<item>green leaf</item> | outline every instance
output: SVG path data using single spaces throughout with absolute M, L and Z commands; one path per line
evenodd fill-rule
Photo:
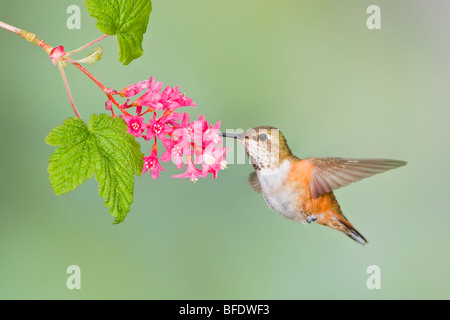
M 150 14 L 152 10 L 152 5 L 150 0 L 85 0 L 86 7 L 92 17 L 97 19 L 96 27 L 102 32 L 109 35 L 117 35 L 119 46 L 119 61 L 126 65 L 135 59 L 140 57 L 143 52 L 142 46 L 143 36 L 146 31 Z
M 87 125 L 80 119 L 76 117 L 64 120 L 64 124 L 53 129 L 46 137 L 46 143 L 53 145 L 60 145 L 52 155 L 49 160 L 48 172 L 50 175 L 50 182 L 56 195 L 64 194 L 74 189 L 93 176 L 95 165 L 93 161 L 93 141 L 89 135 Z
M 51 145 L 59 146 L 49 159 L 48 171 L 50 175 L 50 182 L 56 195 L 67 193 L 73 190 L 95 174 L 96 179 L 99 183 L 99 195 L 105 198 L 105 204 L 110 210 L 110 214 L 115 217 L 114 224 L 122 222 L 125 218 L 133 201 L 134 179 L 134 174 L 141 176 L 143 164 L 143 156 L 139 144 L 132 135 L 127 133 L 127 126 L 122 118 L 112 118 L 106 114 L 92 115 L 88 125 L 77 117 L 66 119 L 61 126 L 58 126 L 51 131 L 46 138 L 46 142 Z
M 110 212 L 115 218 L 115 224 L 123 221 L 130 209 L 130 205 L 133 201 L 134 179 L 134 174 L 140 176 L 143 168 L 143 156 L 139 144 L 132 135 L 127 133 L 127 126 L 125 122 L 122 118 L 112 118 L 105 114 L 93 115 L 89 121 L 89 130 L 95 138 L 96 144 L 95 160 L 96 164 L 96 179 L 99 183 L 99 195 L 105 198 L 105 205 L 110 208 Z

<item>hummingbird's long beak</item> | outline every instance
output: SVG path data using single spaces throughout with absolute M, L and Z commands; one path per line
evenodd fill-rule
M 223 136 L 221 137 L 226 137 L 235 139 L 239 139 L 242 137 L 238 134 L 226 133 L 219 133 L 219 135 Z

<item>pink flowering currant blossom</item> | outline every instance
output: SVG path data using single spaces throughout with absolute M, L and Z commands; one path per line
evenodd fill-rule
M 166 116 L 165 115 L 166 121 L 167 119 L 166 123 L 171 126 L 174 127 L 178 127 L 180 124 L 181 119 L 182 121 L 183 115 L 183 114 L 175 112 L 173 112 Z
M 195 182 L 197 181 L 199 177 L 204 177 L 204 176 L 203 172 L 196 167 L 195 166 L 193 162 L 191 157 L 190 156 L 186 158 L 187 168 L 187 170 L 182 174 L 178 175 L 174 175 L 171 177 L 176 178 L 188 178 L 192 181 Z
M 186 96 L 184 95 L 186 94 L 182 94 L 179 98 L 177 102 L 181 105 L 179 106 L 190 106 L 195 107 L 196 105 L 192 100 L 192 99 Z
M 171 112 L 180 107 L 189 106 L 195 107 L 196 105 L 192 100 L 191 98 L 187 97 L 179 91 L 179 87 L 178 86 L 174 87 L 167 86 L 165 90 L 162 92 L 161 103 L 162 103 L 164 107 L 164 111 L 170 110 Z
M 130 116 L 120 115 L 126 122 L 128 128 L 127 132 L 134 135 L 136 137 L 140 137 L 145 129 L 147 128 L 147 126 L 144 122 L 144 118 L 140 116 Z
M 150 77 L 147 90 L 144 94 L 133 102 L 134 107 L 135 106 L 146 106 L 152 109 L 153 110 L 159 110 L 163 108 L 163 104 L 161 102 L 162 94 L 163 93 L 159 92 L 162 88 L 163 84 L 160 82 L 155 82 L 153 77 Z
M 53 48 L 49 56 L 51 60 L 54 65 L 57 65 L 59 61 L 61 61 L 64 56 L 66 56 L 66 53 L 63 46 L 60 46 Z
M 199 120 L 189 123 L 189 115 L 185 112 L 183 118 L 181 125 L 172 132 L 173 136 L 178 137 L 184 137 L 188 141 L 192 141 L 195 143 L 201 144 L 206 123 L 204 120 L 203 116 L 199 116 Z
M 215 144 L 221 144 L 222 142 L 222 137 L 218 134 L 220 126 L 220 121 L 213 126 L 210 124 L 208 129 L 203 133 L 203 139 L 204 143 L 207 143 L 212 142 Z
M 120 90 L 118 93 L 121 97 L 130 97 L 135 95 L 139 93 L 150 86 L 150 80 L 143 80 L 145 81 L 141 81 L 133 85 L 131 85 Z
M 160 165 L 158 156 L 157 155 L 157 151 L 156 147 L 153 147 L 151 153 L 148 157 L 144 157 L 143 160 L 144 160 L 144 164 L 142 174 L 143 174 L 149 170 L 151 175 L 153 179 L 158 179 L 160 170 L 161 171 L 165 171 L 165 169 Z
M 179 107 L 180 107 L 179 103 L 177 101 L 181 95 L 180 90 L 179 92 L 178 87 L 173 88 L 169 86 L 167 86 L 165 90 L 162 92 L 161 101 L 164 107 L 164 111 L 168 110 L 173 111 Z
M 164 153 L 162 154 L 161 159 L 163 162 L 167 162 L 171 160 L 172 160 L 177 167 L 178 169 L 182 169 L 183 165 L 183 155 L 187 154 L 190 155 L 192 154 L 192 151 L 190 151 L 190 145 L 188 150 L 185 146 L 183 142 L 183 138 L 181 138 L 177 141 L 173 141 L 168 139 L 163 141 L 164 146 L 166 149 Z
M 149 140 L 156 136 L 160 140 L 164 142 L 167 138 L 166 139 L 166 134 L 170 133 L 173 131 L 172 127 L 166 124 L 167 120 L 168 121 L 167 117 L 162 117 L 158 119 L 156 119 L 156 113 L 154 113 L 152 119 L 150 119 L 150 122 L 148 126 L 147 133 L 144 137 L 145 140 Z
M 211 173 L 216 179 L 218 171 L 226 168 L 225 156 L 228 151 L 222 145 L 222 139 L 219 135 L 220 121 L 213 126 L 201 114 L 197 120 L 191 122 L 188 114 L 177 112 L 179 108 L 189 106 L 196 107 L 192 99 L 181 93 L 178 87 L 167 86 L 162 92 L 163 84 L 151 78 L 129 86 L 118 91 L 108 88 L 107 92 L 109 99 L 105 104 L 105 108 L 112 111 L 112 101 L 123 110 L 133 108 L 136 115 L 131 115 L 127 110 L 125 115 L 120 115 L 125 121 L 128 127 L 127 132 L 137 137 L 141 137 L 147 141 L 154 140 L 153 148 L 149 156 L 143 158 L 144 162 L 143 173 L 150 171 L 151 176 L 156 180 L 159 176 L 160 172 L 165 170 L 159 161 L 166 162 L 172 161 L 181 170 L 186 162 L 186 171 L 181 174 L 171 176 L 177 178 L 188 178 L 192 181 L 196 181 L 201 177 L 206 177 Z M 128 99 L 122 105 L 115 101 L 112 95 L 119 95 Z M 160 157 L 158 157 L 157 148 L 160 143 L 165 149 Z M 65 54 L 55 52 L 55 59 L 61 59 Z M 147 121 L 143 118 L 147 113 L 151 115 Z M 59 53 L 61 57 L 57 58 Z M 142 92 L 144 93 L 136 98 Z
M 218 171 L 226 168 L 227 163 L 225 159 L 226 154 L 230 149 L 227 151 L 225 146 L 218 148 L 215 147 L 214 143 L 209 143 L 206 147 L 196 158 L 195 164 L 202 164 L 202 172 L 205 177 L 209 173 L 213 173 L 213 176 L 216 180 Z

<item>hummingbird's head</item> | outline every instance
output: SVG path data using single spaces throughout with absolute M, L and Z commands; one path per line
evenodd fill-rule
M 227 137 L 235 139 L 244 144 L 245 149 L 252 163 L 255 170 L 259 170 L 273 167 L 277 168 L 284 159 L 292 154 L 284 136 L 279 129 L 269 126 L 261 126 L 259 127 L 253 128 L 239 134 L 221 133 L 222 137 Z

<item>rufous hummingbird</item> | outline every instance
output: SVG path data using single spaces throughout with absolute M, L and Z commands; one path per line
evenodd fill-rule
M 283 134 L 277 128 L 268 126 L 260 126 L 239 134 L 221 133 L 223 137 L 233 138 L 244 144 L 245 149 L 255 171 L 250 174 L 249 181 L 251 187 L 262 194 L 269 208 L 292 220 L 311 223 L 315 222 L 332 228 L 341 231 L 354 240 L 364 245 L 368 242 L 355 228 L 342 213 L 340 206 L 332 191 L 378 173 L 406 165 L 405 161 L 382 159 L 359 159 L 326 157 L 322 158 L 309 158 L 301 159 L 292 153 Z

